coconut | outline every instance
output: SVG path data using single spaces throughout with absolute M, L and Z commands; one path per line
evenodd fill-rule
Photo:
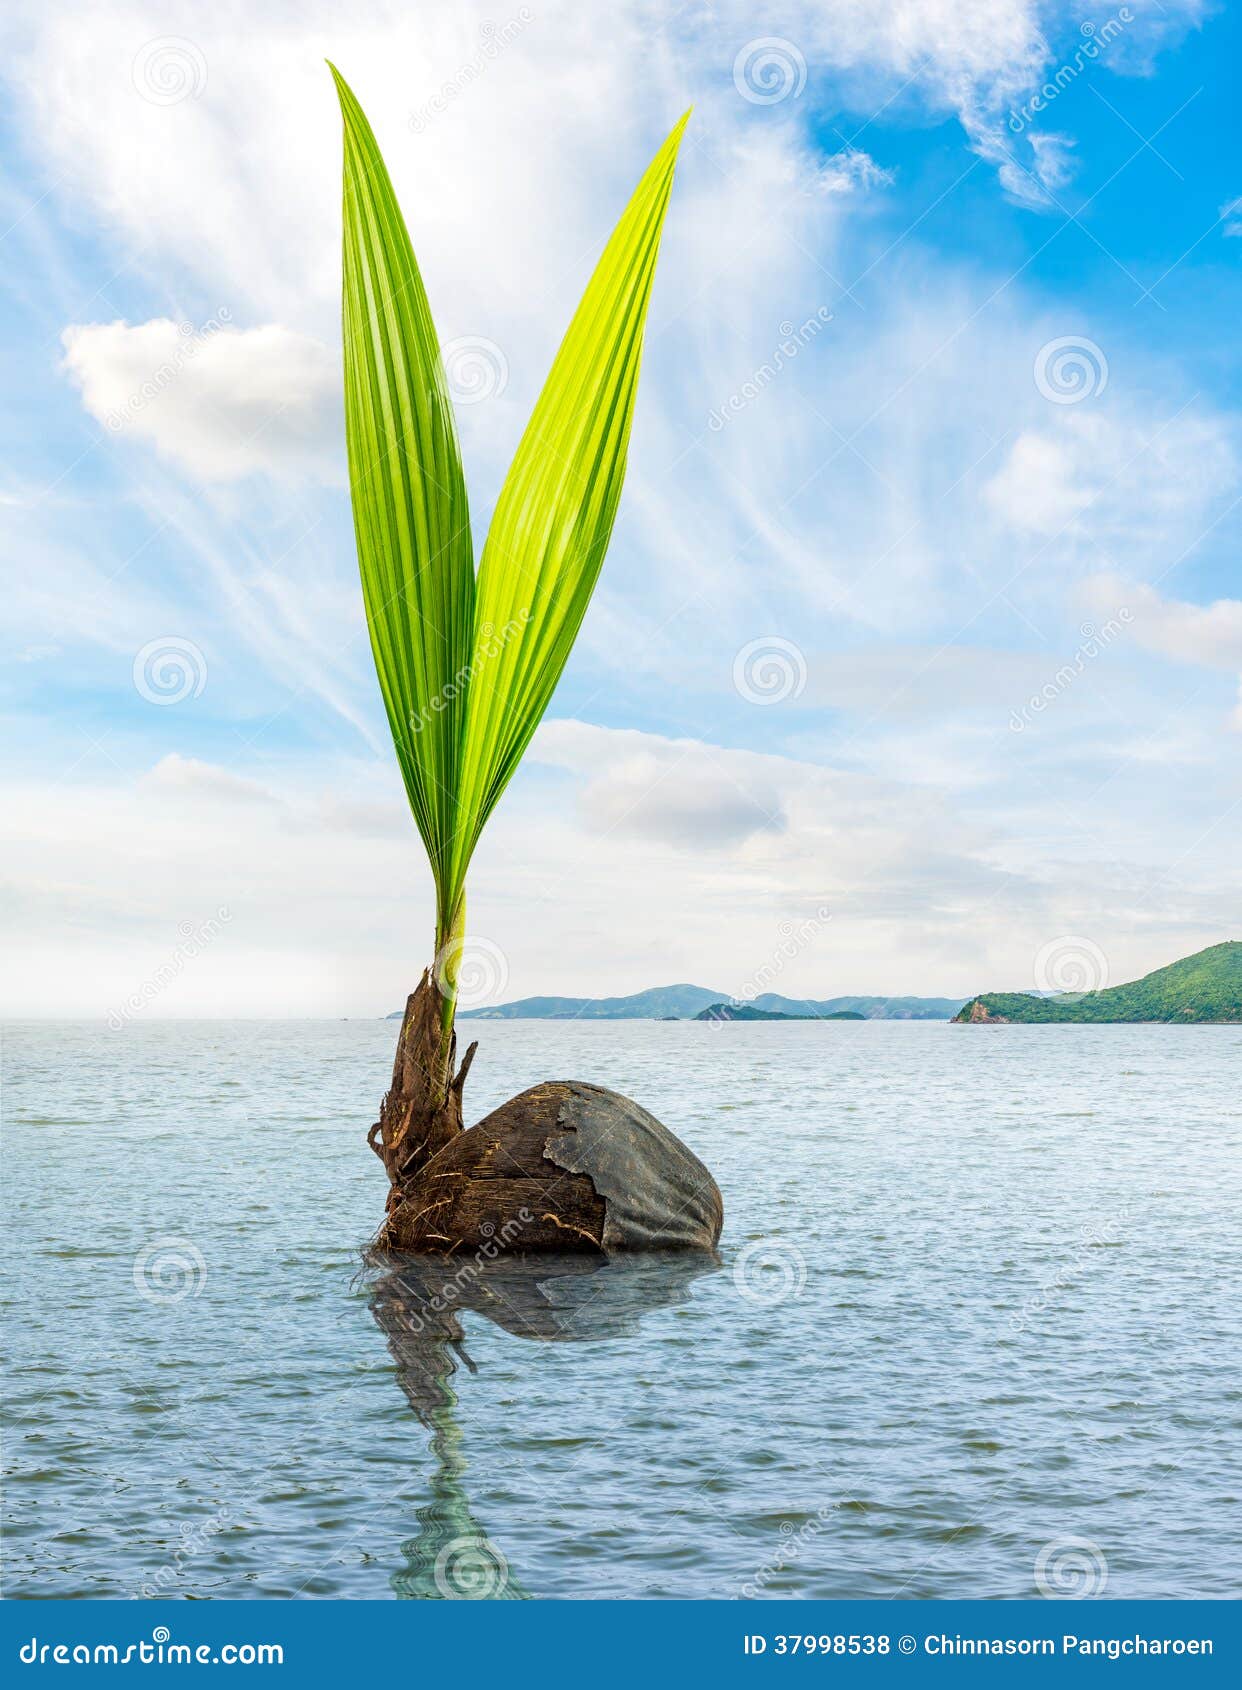
M 576 1080 L 548 1081 L 512 1098 L 475 1126 L 465 1130 L 461 1095 L 478 1043 L 471 1045 L 456 1076 L 456 1034 L 443 1040 L 440 991 L 427 972 L 406 1005 L 390 1087 L 368 1139 L 390 1177 L 387 1215 L 376 1244 L 388 1250 L 431 1253 L 585 1251 L 614 1255 L 635 1252 L 714 1251 L 724 1218 L 721 1194 L 709 1171 L 669 1129 L 635 1101 L 604 1087 Z
M 391 1249 L 437 1253 L 587 1251 L 613 1255 L 637 1251 L 713 1251 L 724 1218 L 721 1194 L 709 1171 L 670 1130 L 632 1099 L 595 1084 L 569 1080 L 542 1083 L 507 1101 L 478 1124 L 453 1136 L 408 1180 L 388 1215 L 384 1241 Z

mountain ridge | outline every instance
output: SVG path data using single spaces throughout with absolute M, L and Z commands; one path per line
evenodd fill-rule
M 683 982 L 624 996 L 601 998 L 539 996 L 459 1012 L 457 1020 L 564 1019 L 691 1019 L 715 1004 L 734 1002 L 728 993 Z M 949 1020 L 964 1002 L 960 997 L 949 998 L 902 996 L 844 996 L 822 1000 L 787 998 L 769 991 L 749 1001 L 753 1008 L 800 1019 L 819 1018 L 854 1011 L 866 1019 Z M 387 1019 L 400 1019 L 402 1012 L 396 1011 Z
M 1135 981 L 1082 994 L 1048 996 L 1014 993 L 985 993 L 970 999 L 952 1019 L 959 1024 L 1109 1023 L 1128 1022 L 1163 1023 L 1242 1023 L 1242 941 L 1234 940 L 1209 947 L 1148 974 Z

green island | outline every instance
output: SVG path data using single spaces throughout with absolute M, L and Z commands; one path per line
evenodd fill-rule
M 830 1013 L 789 1013 L 765 1010 L 748 1003 L 735 1003 L 723 1001 L 711 1005 L 693 1017 L 695 1021 L 705 1022 L 762 1021 L 861 1021 L 868 1018 L 856 1011 L 838 1011 Z
M 1070 993 L 1044 997 L 1019 993 L 989 993 L 972 998 L 953 1019 L 956 1023 L 985 1024 L 1067 1022 L 1229 1023 L 1242 1021 L 1242 941 L 1227 941 L 1182 959 L 1130 983 L 1079 994 Z

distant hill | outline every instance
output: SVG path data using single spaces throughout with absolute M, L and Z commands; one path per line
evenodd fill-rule
M 692 1018 L 705 1008 L 728 995 L 687 984 L 678 984 L 644 991 L 628 996 L 603 998 L 535 997 L 464 1012 L 457 1019 L 633 1019 Z
M 537 997 L 461 1012 L 457 1019 L 692 1019 L 714 1004 L 733 1002 L 727 993 L 680 983 L 620 997 L 603 998 Z M 961 1006 L 962 998 L 846 996 L 825 1000 L 803 1000 L 766 992 L 753 1000 L 753 1008 L 792 1018 L 829 1018 L 846 1012 L 870 1019 L 913 1019 L 945 1021 L 951 1018 Z M 401 1019 L 400 1010 L 388 1019 Z
M 805 1012 L 799 1014 L 778 1012 L 757 1008 L 752 1004 L 724 1002 L 718 1002 L 701 1011 L 694 1019 L 700 1022 L 788 1021 L 829 1020 L 863 1021 L 867 1017 L 856 1011 L 839 1011 L 828 1014 Z
M 1028 994 L 1006 993 L 986 994 L 972 999 L 952 1019 L 972 1024 L 1068 1022 L 1089 1023 L 1124 1022 L 1178 1023 L 1184 1022 L 1242 1022 L 1242 942 L 1230 941 L 1212 947 L 1156 971 L 1132 983 L 1088 993 L 1038 997 Z
M 908 996 L 886 997 L 864 996 L 841 996 L 826 1000 L 812 1000 L 788 998 L 772 993 L 758 995 L 753 1001 L 755 1007 L 801 1018 L 809 1015 L 819 1018 L 830 1018 L 838 1014 L 855 1013 L 865 1019 L 905 1019 L 942 1021 L 951 1018 L 962 1004 L 960 998 L 927 998 Z

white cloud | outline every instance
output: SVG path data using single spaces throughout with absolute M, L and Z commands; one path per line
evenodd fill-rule
M 773 107 L 749 107 L 720 71 L 757 31 L 753 4 L 731 0 L 701 10 L 642 0 L 611 10 L 605 32 L 592 8 L 551 0 L 515 32 L 487 0 L 453 0 L 410 8 L 377 0 L 360 15 L 323 0 L 288 9 L 224 0 L 207 10 L 193 0 L 118 0 L 103 12 L 87 0 L 68 0 L 57 8 L 13 6 L 4 65 L 48 181 L 75 192 L 128 246 L 139 266 L 183 275 L 193 291 L 230 304 L 236 322 L 277 321 L 326 339 L 334 332 L 339 270 L 339 127 L 325 54 L 341 66 L 375 122 L 446 336 L 486 332 L 503 345 L 513 313 L 552 305 L 551 347 L 560 336 L 581 259 L 598 242 L 653 142 L 687 103 L 697 102 L 687 150 L 703 149 L 715 169 L 744 180 L 747 146 L 759 134 L 823 187 L 878 178 L 884 159 L 823 165 L 805 144 L 806 123 L 828 76 L 835 110 L 958 118 L 979 153 L 1005 168 L 1008 191 L 1037 202 L 1065 175 L 1064 138 L 1009 134 L 1005 114 L 1040 82 L 1060 36 L 1079 43 L 1076 15 L 1058 0 L 803 0 L 785 9 L 779 26 L 808 61 L 810 76 L 802 96 Z M 163 86 L 150 87 L 150 44 L 171 37 L 187 43 L 185 97 L 168 102 Z M 1196 0 L 1134 1 L 1140 17 L 1125 36 L 1133 46 L 1199 11 Z
M 1124 603 L 1130 611 L 1129 629 L 1135 641 L 1146 649 L 1179 662 L 1239 672 L 1239 701 L 1231 719 L 1232 726 L 1242 731 L 1242 599 L 1219 599 L 1206 606 L 1163 597 L 1157 588 L 1106 572 L 1084 581 L 1082 599 L 1095 610 Z
M 984 497 L 993 510 L 1014 527 L 1022 531 L 1053 535 L 1067 528 L 1092 498 L 1091 490 L 1080 478 L 1079 458 L 1067 440 L 1027 431 L 1014 442 L 1004 463 L 984 489 Z
M 900 90 L 936 109 L 954 112 L 979 156 L 996 167 L 1001 186 L 1016 202 L 1045 210 L 1072 174 L 1072 137 L 1033 126 L 1023 107 L 1029 97 L 1069 70 L 1075 78 L 1087 64 L 1096 62 L 1118 73 L 1149 74 L 1156 54 L 1175 43 L 1206 14 L 1203 0 L 1132 0 L 1120 29 L 1118 16 L 1100 17 L 1100 40 L 1094 46 L 1086 39 L 1096 28 L 1077 9 L 1051 0 L 958 0 L 821 0 L 794 13 L 785 27 L 811 63 L 854 72 L 861 80 L 855 103 L 877 109 Z M 1105 44 L 1102 26 L 1113 24 Z
M 1119 804 L 1119 792 L 1079 835 L 1049 827 L 1049 808 L 973 808 L 957 796 L 801 759 L 553 721 L 497 810 L 471 872 L 469 929 L 499 946 L 509 961 L 511 993 L 625 991 L 680 978 L 735 992 L 777 955 L 790 928 L 825 907 L 831 916 L 782 971 L 778 990 L 819 997 L 847 991 L 960 993 L 1030 981 L 1033 958 L 1057 934 L 1086 932 L 1106 949 L 1115 978 L 1125 978 L 1218 939 L 1221 900 L 1236 902 L 1238 872 L 1221 829 L 1213 837 L 1193 804 L 1167 819 L 1161 851 L 1143 863 L 1095 836 Z M 398 822 L 399 784 L 389 764 L 293 764 L 269 757 L 256 783 L 273 802 L 226 797 L 217 771 L 182 757 L 153 778 L 126 779 L 105 765 L 102 780 L 12 782 L 0 796 L 0 837 L 13 886 L 3 893 L 8 927 L 25 960 L 7 1009 L 26 1014 L 105 1014 L 153 978 L 183 935 L 228 910 L 220 935 L 141 1013 L 149 1015 L 380 1014 L 399 1006 L 431 944 L 431 885 L 412 821 Z M 662 796 L 675 780 L 702 794 L 731 789 L 752 806 L 780 805 L 786 826 L 746 833 L 697 825 L 720 814 L 704 805 L 691 828 L 668 827 Z M 644 768 L 652 791 L 648 826 L 637 826 L 589 796 L 612 779 L 627 800 L 642 797 Z M 342 807 L 376 827 L 331 826 Z
M 62 334 L 65 368 L 80 389 L 86 410 L 112 432 L 149 442 L 160 455 L 206 481 L 228 481 L 263 471 L 276 476 L 341 479 L 343 454 L 338 371 L 335 357 L 318 341 L 275 324 L 241 330 L 213 318 L 201 328 L 159 317 L 136 326 L 121 322 L 69 326 Z
M 1220 0 L 1129 0 L 1124 9 L 1130 13 L 1133 19 L 1109 49 L 1109 67 L 1121 75 L 1146 77 L 1155 73 L 1158 54 L 1178 47 L 1189 32 L 1197 29 L 1217 11 Z M 1119 17 L 1122 8 L 1105 7 L 1101 9 Z
M 1167 568 L 1181 549 L 1201 536 L 1214 503 L 1232 488 L 1238 469 L 1232 420 L 1203 406 L 1166 408 L 1163 416 L 1140 400 L 1114 401 L 1110 392 L 1108 407 L 1089 397 L 1079 407 L 1042 407 L 1053 414 L 1048 422 L 1024 428 L 983 490 L 985 502 L 1004 523 L 1020 532 L 1046 538 L 1054 561 L 1057 551 L 1074 552 L 1085 547 L 1119 547 Z
M 648 154 L 683 105 L 696 101 L 661 259 L 627 488 L 612 553 L 558 708 L 664 725 L 659 736 L 549 723 L 487 833 L 471 882 L 471 919 L 510 954 L 513 990 L 625 990 L 678 976 L 732 989 L 769 955 L 779 923 L 831 899 L 835 916 L 796 989 L 968 991 L 1029 974 L 1029 958 L 1059 931 L 1108 933 L 1115 978 L 1209 942 L 1235 893 L 1227 854 L 1214 855 L 1202 733 L 1136 688 L 1114 700 L 1115 646 L 1023 737 L 1006 731 L 1008 714 L 1074 651 L 1066 581 L 1118 553 L 1134 576 L 1158 575 L 1202 532 L 1235 468 L 1229 419 L 1182 401 L 1194 385 L 1118 318 L 1093 326 L 1114 365 L 1105 406 L 1049 407 L 1030 378 L 1034 357 L 1067 323 L 1042 320 L 1034 283 L 892 237 L 883 118 L 826 163 L 812 120 L 827 104 L 908 122 L 957 114 L 976 148 L 1003 170 L 1016 144 L 998 137 L 1008 104 L 1036 81 L 1067 9 L 1012 0 L 826 0 L 781 17 L 810 64 L 802 98 L 759 109 L 736 96 L 727 69 L 755 28 L 753 5 L 617 7 L 605 33 L 594 9 L 553 3 L 468 79 L 492 6 L 304 6 L 68 3 L 31 11 L 6 63 L 50 205 L 102 245 L 103 302 L 65 304 L 55 321 L 164 311 L 153 323 L 86 323 L 72 352 L 91 414 L 104 417 L 177 351 L 168 329 L 228 305 L 227 331 L 202 350 L 237 354 L 230 371 L 193 360 L 136 416 L 142 451 L 104 434 L 121 486 L 65 483 L 71 547 L 42 499 L 0 513 L 26 560 L 4 609 L 81 684 L 130 690 L 133 653 L 167 631 L 195 639 L 212 663 L 202 699 L 137 719 L 146 779 L 97 763 L 105 784 L 33 782 L 0 807 L 18 834 L 13 871 L 44 916 L 68 914 L 68 940 L 19 1007 L 106 1007 L 88 994 L 159 954 L 180 922 L 226 901 L 235 919 L 174 1006 L 181 1012 L 382 1011 L 400 1003 L 431 918 L 421 855 L 392 764 L 363 626 L 344 494 L 280 484 L 306 472 L 338 474 L 339 122 L 322 54 L 341 64 L 373 118 L 409 219 L 442 339 L 481 333 L 501 344 L 512 372 L 504 398 L 462 411 L 464 453 L 478 527 L 602 240 Z M 799 710 L 755 713 L 731 691 L 734 653 L 769 630 L 806 646 L 812 674 Z M 161 106 L 134 86 L 142 46 L 169 33 L 192 38 L 208 70 L 198 96 Z M 725 431 L 712 433 L 707 416 L 822 305 L 834 320 Z M 342 719 L 370 737 L 376 760 L 366 771 L 281 766 L 287 745 L 339 753 Z M 1065 146 L 1042 132 L 1022 138 L 1012 189 L 1064 179 Z M 1128 764 L 1162 758 L 1160 819 Z M 81 749 L 62 741 L 48 767 L 59 777 Z M 462 92 L 412 128 L 445 83 Z M 237 441 L 275 410 L 247 451 Z
M 1030 139 L 1034 160 L 1034 171 L 1041 185 L 1052 192 L 1064 186 L 1073 175 L 1073 163 L 1070 155 L 1075 144 L 1073 140 L 1065 135 L 1054 133 L 1037 134 L 1032 133 Z
M 1052 137 L 1040 137 L 1041 154 L 1027 137 L 1017 138 L 1005 127 L 1004 116 L 1040 79 L 1051 53 L 1036 0 L 875 0 L 836 0 L 835 4 L 804 7 L 789 26 L 812 62 L 853 74 L 859 82 L 854 104 L 877 108 L 903 93 L 906 109 L 921 100 L 933 110 L 954 112 L 978 154 L 997 168 L 1003 188 L 1020 202 L 1035 205 L 1047 204 L 1047 189 L 1064 178 L 1051 159 Z
M 200 798 L 207 802 L 274 804 L 278 802 L 274 794 L 259 782 L 236 774 L 223 767 L 176 753 L 170 753 L 159 761 L 146 777 L 147 783 L 156 791 L 183 795 L 192 800 Z
M 883 168 L 866 152 L 852 148 L 846 148 L 828 158 L 815 172 L 815 183 L 820 192 L 837 195 L 853 193 L 890 185 L 894 179 L 892 172 Z
M 1114 573 L 1101 573 L 1084 583 L 1083 597 L 1093 608 L 1102 610 L 1109 605 L 1125 604 L 1131 612 L 1130 633 L 1143 647 L 1178 661 L 1212 667 L 1242 670 L 1242 599 L 1220 599 L 1206 606 L 1164 597 L 1157 588 L 1130 580 Z
M 601 729 L 581 722 L 554 720 L 541 726 L 529 755 L 537 762 L 571 771 L 582 778 L 578 807 L 587 827 L 602 833 L 662 841 L 691 849 L 716 849 L 736 846 L 760 833 L 781 833 L 786 827 L 780 785 L 773 775 L 777 760 L 740 753 L 721 753 L 698 741 L 679 741 L 635 731 Z
M 950 645 L 900 646 L 868 645 L 864 650 L 824 652 L 808 657 L 810 681 L 800 703 L 811 706 L 824 705 L 878 717 L 923 721 L 942 721 L 949 716 L 1003 711 L 1007 702 L 1036 688 L 1045 678 L 1049 660 L 1040 652 Z

